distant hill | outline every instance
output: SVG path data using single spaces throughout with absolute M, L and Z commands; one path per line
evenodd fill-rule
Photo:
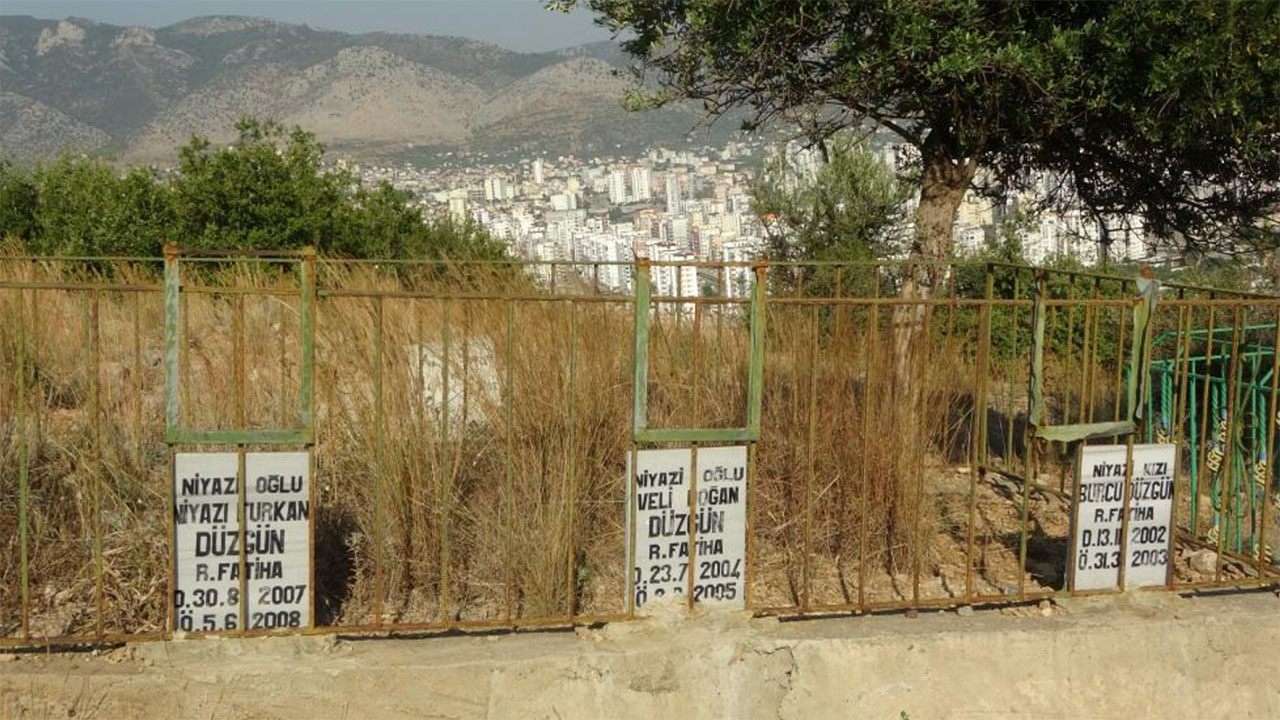
M 170 162 L 193 133 L 221 143 L 233 137 L 232 124 L 244 113 L 304 126 L 338 151 L 364 158 L 395 155 L 424 148 L 468 150 L 493 153 L 538 151 L 587 153 L 638 149 L 652 143 L 679 143 L 700 123 L 701 111 L 689 105 L 642 113 L 626 113 L 618 102 L 628 83 L 625 55 L 613 43 L 595 43 L 548 53 L 515 53 L 491 44 L 461 38 L 375 33 L 356 35 L 257 18 L 229 16 L 200 17 L 162 28 L 122 27 L 79 18 L 56 20 L 0 15 L 0 149 L 24 162 L 65 149 L 110 153 L 127 162 Z M 735 130 L 730 122 L 721 122 L 711 128 L 696 127 L 698 142 L 716 142 Z

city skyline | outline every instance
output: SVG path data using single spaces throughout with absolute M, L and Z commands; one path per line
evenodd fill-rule
M 507 246 L 514 256 L 537 262 L 568 262 L 591 268 L 591 277 L 579 278 L 609 292 L 629 292 L 632 278 L 625 264 L 641 257 L 666 264 L 652 276 L 656 293 L 685 298 L 700 294 L 708 279 L 695 272 L 695 263 L 740 263 L 763 257 L 781 229 L 765 225 L 753 204 L 754 183 L 760 178 L 761 158 L 783 147 L 800 183 L 813 176 L 821 160 L 819 152 L 795 141 L 781 145 L 756 137 L 715 147 L 684 148 L 654 147 L 641 154 L 586 157 L 529 155 L 515 162 L 474 162 L 426 168 L 407 163 L 396 165 L 341 163 L 369 186 L 384 182 L 411 193 L 426 217 L 475 222 Z M 1015 229 L 1027 260 L 1037 265 L 1067 255 L 1087 264 L 1098 261 L 1102 227 L 1080 208 L 1066 207 L 1035 213 Z M 985 252 L 988 241 L 1001 233 L 1004 220 L 1031 205 L 1044 188 L 1042 182 L 999 203 L 970 193 L 959 210 L 953 230 L 959 256 Z M 1116 259 L 1130 261 L 1150 254 L 1139 224 L 1134 231 L 1114 235 Z M 751 286 L 745 273 L 734 271 L 712 281 L 726 283 L 725 294 L 743 298 Z M 899 240 L 910 234 L 915 198 L 907 200 L 901 225 L 892 231 Z M 904 149 L 890 142 L 877 151 L 880 161 L 891 165 Z

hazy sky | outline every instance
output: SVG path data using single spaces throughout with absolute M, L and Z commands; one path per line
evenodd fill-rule
M 347 32 L 387 31 L 423 34 L 454 35 L 488 41 L 513 50 L 526 51 L 548 50 L 609 39 L 609 32 L 593 25 L 591 13 L 579 9 L 568 15 L 544 9 L 542 0 L 349 0 L 345 2 L 308 0 L 270 0 L 254 2 L 227 0 L 6 0 L 0 4 L 0 12 L 50 18 L 78 16 L 118 25 L 163 26 L 196 16 L 219 14 L 252 15 Z

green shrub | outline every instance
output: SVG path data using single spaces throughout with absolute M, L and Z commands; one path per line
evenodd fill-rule
M 246 118 L 237 123 L 238 139 L 228 147 L 214 148 L 210 142 L 196 136 L 180 150 L 178 173 L 167 181 L 150 168 L 136 167 L 121 172 L 101 158 L 65 156 L 38 164 L 32 173 L 0 162 L 0 235 L 16 238 L 29 253 L 56 255 L 160 255 L 166 241 L 191 249 L 278 250 L 314 245 L 321 253 L 362 258 L 501 258 L 505 248 L 477 224 L 427 220 L 412 202 L 412 195 L 383 183 L 373 188 L 361 187 L 356 177 L 345 169 L 325 166 L 323 145 L 301 128 L 288 129 L 274 122 Z

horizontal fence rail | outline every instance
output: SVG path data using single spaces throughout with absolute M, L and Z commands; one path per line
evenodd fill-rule
M 1118 423 L 1127 417 L 1137 284 L 1130 278 L 982 263 L 437 262 L 313 260 L 284 251 L 182 256 L 181 276 L 167 300 L 163 258 L 0 258 L 0 644 L 22 646 L 163 639 L 174 635 L 172 489 L 174 453 L 198 450 L 310 450 L 313 621 L 289 632 L 369 633 L 556 626 L 633 619 L 627 468 L 643 449 L 747 445 L 745 607 L 759 615 L 802 615 L 1021 602 L 1096 591 L 1070 587 L 1078 444 L 1037 437 L 1028 415 L 1036 311 L 1042 316 L 1043 425 Z M 1151 317 L 1146 392 L 1137 403 L 1136 434 L 1087 440 L 1086 445 L 1169 443 L 1177 447 L 1166 591 L 1246 587 L 1280 582 L 1275 456 L 1280 298 L 1165 284 Z M 648 300 L 636 308 L 636 286 L 643 274 Z M 222 634 L 273 634 L 241 627 Z

